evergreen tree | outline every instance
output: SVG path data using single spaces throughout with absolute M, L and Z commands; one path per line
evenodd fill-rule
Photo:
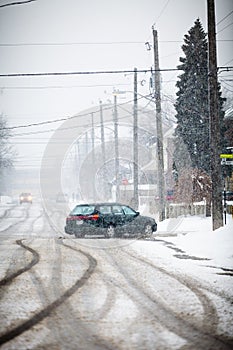
M 184 37 L 184 43 L 182 47 L 185 57 L 180 57 L 181 64 L 177 67 L 184 72 L 179 76 L 176 85 L 178 89 L 177 96 L 177 100 L 175 105 L 177 122 L 177 126 L 175 132 L 176 140 L 175 145 L 174 160 L 177 165 L 178 170 L 183 167 L 186 167 L 187 159 L 190 159 L 190 167 L 195 168 L 202 169 L 210 174 L 209 118 L 208 101 L 208 48 L 206 34 L 199 19 L 196 19 L 194 25 Z M 219 102 L 220 122 L 224 117 L 223 106 L 224 100 L 221 95 L 219 84 Z M 184 144 L 188 155 L 184 158 Z M 220 125 L 224 126 L 223 121 Z
M 9 130 L 7 127 L 6 120 L 2 117 L 4 116 L 0 115 L 0 172 L 1 170 L 1 169 L 6 168 L 12 166 L 12 152 L 10 146 L 9 147 L 8 142 L 10 135 Z

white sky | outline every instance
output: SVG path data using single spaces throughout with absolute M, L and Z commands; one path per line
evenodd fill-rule
M 153 63 L 153 52 L 145 50 L 145 42 L 152 42 L 152 24 L 158 31 L 160 68 L 176 68 L 179 63 L 179 58 L 182 54 L 181 48 L 184 36 L 193 25 L 198 16 L 207 32 L 207 1 L 201 0 L 98 0 L 38 0 L 30 3 L 0 8 L 0 74 L 23 73 L 117 70 L 150 69 Z M 0 77 L 0 111 L 7 119 L 10 126 L 34 123 L 73 115 L 98 104 L 100 99 L 105 103 L 108 99 L 112 99 L 112 92 L 114 87 L 121 90 L 133 90 L 133 76 L 121 74 L 106 75 L 43 77 Z M 232 43 L 233 35 L 233 0 L 215 0 L 217 31 L 218 66 L 233 66 L 233 54 Z M 27 160 L 32 155 L 40 154 L 44 147 L 41 143 L 41 136 L 31 135 L 12 139 L 18 151 L 21 166 L 28 165 Z M 162 73 L 162 93 L 175 95 L 176 72 Z M 141 73 L 138 79 L 147 81 L 142 89 L 139 84 L 139 93 L 148 94 L 150 74 Z M 15 133 L 40 131 L 40 126 L 26 129 L 16 129 Z M 62 45 L 16 45 L 19 44 L 47 44 L 64 44 Z M 12 0 L 0 0 L 0 5 L 10 3 Z M 40 144 L 32 151 L 31 142 Z M 232 82 L 224 86 L 233 91 Z M 27 146 L 18 144 L 27 141 Z M 224 75 L 230 79 L 230 73 Z M 32 139 L 28 145 L 28 138 Z M 129 100 L 133 97 L 128 95 Z M 3 44 L 13 44 L 8 46 Z

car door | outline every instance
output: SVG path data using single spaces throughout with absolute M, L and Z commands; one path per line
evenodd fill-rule
M 121 206 L 119 205 L 112 205 L 112 213 L 115 226 L 123 226 L 125 223 L 125 215 Z
M 124 230 L 129 233 L 137 233 L 139 230 L 138 224 L 139 224 L 137 219 L 138 215 L 138 213 L 128 206 L 122 206 L 122 209 L 124 213 Z
M 110 205 L 104 205 L 104 204 L 96 207 L 96 208 L 100 215 L 100 226 L 104 227 L 108 227 L 108 225 L 114 223 L 114 220 L 112 212 L 111 207 Z

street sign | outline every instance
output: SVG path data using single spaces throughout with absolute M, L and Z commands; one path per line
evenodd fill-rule
M 232 158 L 233 160 L 233 154 L 220 154 L 220 158 L 223 158 L 221 159 L 226 158 L 224 159 L 228 158 Z
M 221 160 L 221 165 L 233 165 L 233 161 L 227 161 L 225 158 Z

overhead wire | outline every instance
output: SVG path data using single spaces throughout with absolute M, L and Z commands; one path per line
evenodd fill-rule
M 5 3 L 7 4 L 0 5 L 0 8 L 11 6 L 18 5 L 20 5 L 36 1 L 38 0 L 25 0 L 20 2 L 18 1 L 13 2 L 9 3 Z
M 223 85 L 225 89 L 231 92 L 233 92 L 233 90 L 229 89 L 229 87 L 233 89 L 233 88 L 232 84 L 227 83 L 225 80 L 221 80 L 221 84 Z
M 0 47 L 14 47 L 33 46 L 65 46 L 86 45 L 119 45 L 140 44 L 145 44 L 145 42 L 136 42 L 132 41 L 126 42 L 127 41 L 123 42 L 56 42 L 58 43 L 53 42 L 49 42 L 27 43 L 21 42 L 23 43 L 0 43 Z M 169 43 L 181 43 L 184 41 L 180 40 L 158 40 L 159 44 Z M 233 40 L 233 39 L 218 39 L 217 42 L 232 42 Z
M 0 77 L 28 77 L 49 76 L 58 76 L 79 75 L 90 75 L 111 74 L 123 74 L 134 73 L 134 70 L 130 69 L 131 70 L 119 70 L 99 71 L 80 71 L 60 72 L 47 72 L 27 73 L 2 73 L 1 72 Z M 159 70 L 151 69 L 138 69 L 137 72 L 139 73 L 143 73 L 159 71 L 172 71 L 181 70 L 178 68 L 167 68 L 163 69 L 157 69 Z
M 85 75 L 91 75 L 112 74 L 131 74 L 135 72 L 134 70 L 130 69 L 128 70 L 119 70 L 97 71 L 80 71 L 58 72 L 47 72 L 25 73 L 2 73 L 0 74 L 0 78 L 3 77 L 28 77 L 49 76 L 54 76 Z M 175 67 L 177 68 L 164 68 L 156 69 L 152 68 L 148 69 L 138 69 L 137 72 L 140 73 L 146 73 L 151 72 L 149 73 L 160 72 L 164 72 L 179 71 L 183 69 L 181 68 Z M 233 65 L 228 67 L 218 67 L 218 69 L 233 69 Z
M 167 1 L 162 9 L 157 17 L 156 21 L 154 22 L 153 26 L 157 24 L 158 21 L 162 15 L 168 5 L 170 1 L 171 0 L 167 0 Z
M 56 85 L 38 86 L 9 86 L 11 87 L 4 86 L 0 86 L 0 89 L 14 89 L 20 89 L 24 90 L 24 89 L 28 90 L 32 89 L 60 89 L 79 88 L 86 88 L 105 87 L 112 87 L 114 85 L 113 84 L 93 84 L 91 85 L 70 85 L 64 86 L 60 85 L 54 86 Z M 126 83 L 117 83 L 119 84 L 114 84 L 115 87 L 116 86 L 129 86 L 132 84 Z
M 0 43 L 0 47 L 12 47 L 31 46 L 66 46 L 85 45 L 120 45 L 139 44 L 145 44 L 144 42 L 138 41 L 116 41 L 114 42 L 56 42 L 47 42 L 27 43 L 23 42 L 19 43 Z M 159 40 L 159 43 L 182 43 L 182 40 Z
M 92 112 L 88 112 L 72 116 L 70 116 L 59 118 L 52 120 L 45 121 L 36 123 L 32 123 L 23 125 L 19 125 L 8 127 L 0 128 L 0 130 L 11 130 L 15 129 L 32 127 L 36 126 L 40 126 L 54 123 L 58 122 L 62 122 L 67 121 L 72 119 L 84 117 L 91 114 L 95 114 L 100 113 L 100 108 L 95 111 Z M 33 134 L 40 133 L 51 132 L 56 130 L 58 129 L 51 129 L 49 130 L 42 131 L 36 132 L 31 132 L 26 134 Z M 128 101 L 127 101 L 117 105 L 119 106 L 127 104 L 128 104 L 134 101 L 133 99 Z M 104 107 L 103 110 L 104 111 L 108 110 L 113 108 L 113 105 L 109 105 L 111 106 Z M 142 96 L 137 99 L 139 100 L 143 98 L 148 98 L 146 97 L 150 95 L 142 95 Z M 25 133 L 24 133 L 22 134 L 16 134 L 13 136 L 26 135 Z M 65 127 L 63 130 L 66 129 Z M 100 123 L 95 123 L 98 124 Z
M 216 33 L 217 35 L 229 27 L 233 25 L 233 22 L 229 24 L 222 29 Z
M 220 20 L 217 24 L 218 25 L 221 23 L 232 14 L 233 14 L 233 9 L 232 11 L 228 13 L 225 17 Z
M 19 133 L 12 135 L 13 138 L 19 136 L 17 137 L 25 136 L 41 134 L 47 133 L 51 133 L 55 131 L 59 131 L 69 130 L 74 128 L 78 128 L 81 126 L 79 125 L 75 126 L 69 127 L 64 127 L 57 129 L 51 129 L 39 131 L 22 133 Z M 124 109 L 128 114 L 121 117 L 118 117 L 118 120 L 123 120 L 127 118 L 132 115 L 132 113 L 126 110 L 122 107 L 122 106 L 131 102 L 133 102 L 133 100 L 129 101 L 119 104 L 118 103 L 118 107 Z M 144 96 L 141 96 L 138 100 L 145 98 L 149 100 L 149 102 L 147 106 L 153 102 L 154 102 L 152 97 L 150 96 L 152 95 L 148 95 Z M 93 115 L 100 112 L 100 110 L 99 110 L 92 112 L 88 112 L 84 114 L 75 116 L 73 117 L 81 117 L 93 114 Z M 113 107 L 113 105 L 112 105 L 107 108 L 103 108 L 103 111 L 114 108 Z M 83 125 L 82 123 L 82 127 L 90 127 L 90 123 Z M 174 122 L 174 120 L 166 117 L 167 121 Z M 100 122 L 98 121 L 99 122 L 94 122 L 94 125 L 99 126 Z M 175 101 L 170 99 L 170 103 Z M 167 100 L 169 100 L 168 97 Z M 145 107 L 142 108 L 145 109 Z

